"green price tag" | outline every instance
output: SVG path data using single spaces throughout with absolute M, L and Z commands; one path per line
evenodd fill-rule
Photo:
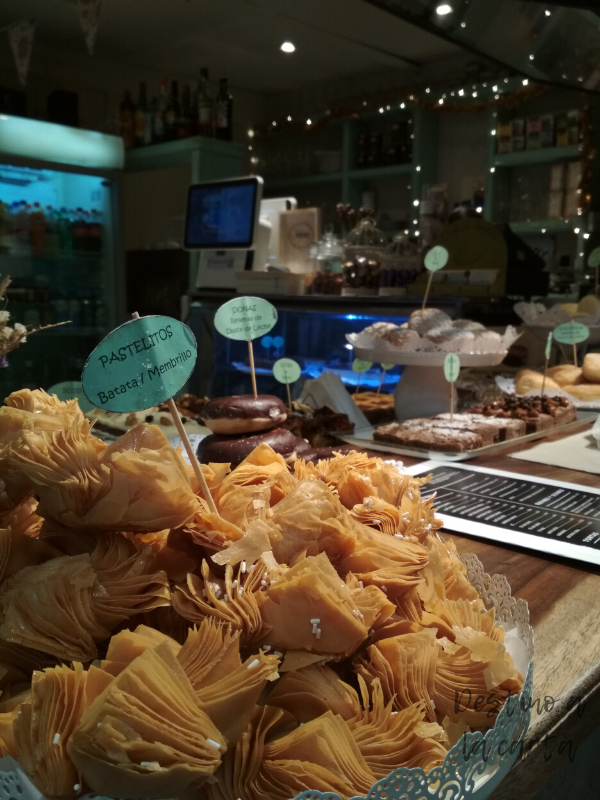
M 393 364 L 386 364 L 382 363 L 381 366 L 383 370 L 387 371 L 391 369 L 395 366 L 397 365 Z
M 112 331 L 93 351 L 85 364 L 82 375 L 83 388 L 88 399 L 96 406 L 105 410 L 122 413 L 142 410 L 165 402 L 176 394 L 187 381 L 195 365 L 197 354 L 196 340 L 191 330 L 181 322 L 167 316 L 149 316 L 131 320 Z
M 554 330 L 554 337 L 557 342 L 569 345 L 578 344 L 584 341 L 589 337 L 590 333 L 588 326 L 575 322 L 568 322 L 557 326 Z
M 60 401 L 67 401 L 76 398 L 83 414 L 91 411 L 94 407 L 88 400 L 85 394 L 82 383 L 78 381 L 65 381 L 53 385 L 47 390 L 48 394 L 53 394 L 57 396 Z
M 352 370 L 357 373 L 363 373 L 369 370 L 373 366 L 373 362 L 366 361 L 356 358 L 352 364 Z
M 449 259 L 449 254 L 446 248 L 438 245 L 431 248 L 425 256 L 424 261 L 425 266 L 429 271 L 434 272 L 443 268 L 447 263 Z
M 552 337 L 552 333 L 553 332 L 549 333 L 546 345 L 545 352 L 545 357 L 547 361 L 549 360 L 551 356 Z
M 278 319 L 277 312 L 273 305 L 264 299 L 253 297 L 237 297 L 222 305 L 215 314 L 214 321 L 215 327 L 219 333 L 228 338 L 236 340 L 249 341 L 263 336 L 273 329 Z M 272 343 L 275 347 L 279 346 L 274 339 Z
M 299 379 L 301 375 L 301 367 L 295 360 L 287 358 L 281 358 L 273 365 L 273 374 L 277 381 L 284 384 L 289 384 L 293 383 Z
M 446 357 L 444 363 L 444 374 L 447 381 L 453 383 L 458 379 L 460 370 L 460 360 L 457 354 L 453 353 L 449 353 Z
M 587 262 L 590 267 L 596 267 L 600 265 L 600 246 L 592 250 L 588 258 L 588 262 Z

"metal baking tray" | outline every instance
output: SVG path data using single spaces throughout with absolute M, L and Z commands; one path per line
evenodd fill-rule
M 352 434 L 339 433 L 333 432 L 334 435 L 345 443 L 367 449 L 398 455 L 404 455 L 422 459 L 452 462 L 466 461 L 480 456 L 492 454 L 501 450 L 548 437 L 557 433 L 574 432 L 597 418 L 596 412 L 578 411 L 576 420 L 561 426 L 557 426 L 547 430 L 537 432 L 505 441 L 470 450 L 458 452 L 444 452 L 379 442 L 373 440 L 374 426 L 356 431 Z

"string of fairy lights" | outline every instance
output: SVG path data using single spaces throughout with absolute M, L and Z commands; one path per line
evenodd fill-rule
M 419 107 L 440 113 L 455 114 L 474 114 L 494 110 L 510 110 L 518 108 L 521 104 L 541 96 L 550 90 L 551 86 L 518 76 L 503 76 L 487 80 L 465 81 L 460 85 L 449 88 L 426 86 L 416 90 L 394 89 L 338 104 L 333 104 L 323 109 L 303 114 L 281 114 L 265 124 L 253 125 L 247 130 L 249 160 L 254 169 L 261 164 L 260 147 L 273 137 L 283 134 L 313 135 L 335 121 L 350 120 L 390 114 Z M 581 121 L 581 150 L 582 175 L 579 189 L 580 201 L 578 215 L 582 214 L 590 199 L 590 191 L 594 153 L 591 104 L 588 94 L 582 92 L 580 101 Z

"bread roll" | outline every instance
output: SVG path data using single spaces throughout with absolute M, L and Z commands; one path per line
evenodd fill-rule
M 582 369 L 583 375 L 588 382 L 595 384 L 600 384 L 600 353 L 588 353 L 584 358 Z
M 526 369 L 518 372 L 515 379 L 515 387 L 517 394 L 525 394 L 529 391 L 535 389 L 541 389 L 543 381 L 543 374 L 535 371 Z M 561 388 L 551 377 L 547 376 L 545 383 L 545 388 L 549 388 L 556 389 Z
M 593 295 L 588 295 L 579 301 L 578 308 L 578 313 L 587 314 L 594 316 L 600 311 L 600 300 Z
M 564 386 L 563 389 L 577 399 L 587 401 L 600 401 L 600 384 L 579 384 L 581 385 Z
M 549 376 L 561 387 L 568 385 L 577 385 L 584 382 L 582 369 L 573 365 L 566 364 L 548 369 L 547 374 Z

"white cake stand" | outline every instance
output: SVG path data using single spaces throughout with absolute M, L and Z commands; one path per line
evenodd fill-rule
M 354 347 L 354 351 L 357 358 L 375 363 L 390 363 L 406 366 L 395 390 L 395 411 L 399 421 L 420 417 L 428 417 L 450 411 L 450 385 L 445 379 L 443 367 L 447 353 L 438 351 L 434 352 L 404 352 L 400 350 L 394 353 L 387 349 L 369 349 Z M 498 353 L 458 353 L 462 367 L 479 367 L 499 365 L 505 358 L 506 352 Z M 456 409 L 456 391 L 454 400 Z

